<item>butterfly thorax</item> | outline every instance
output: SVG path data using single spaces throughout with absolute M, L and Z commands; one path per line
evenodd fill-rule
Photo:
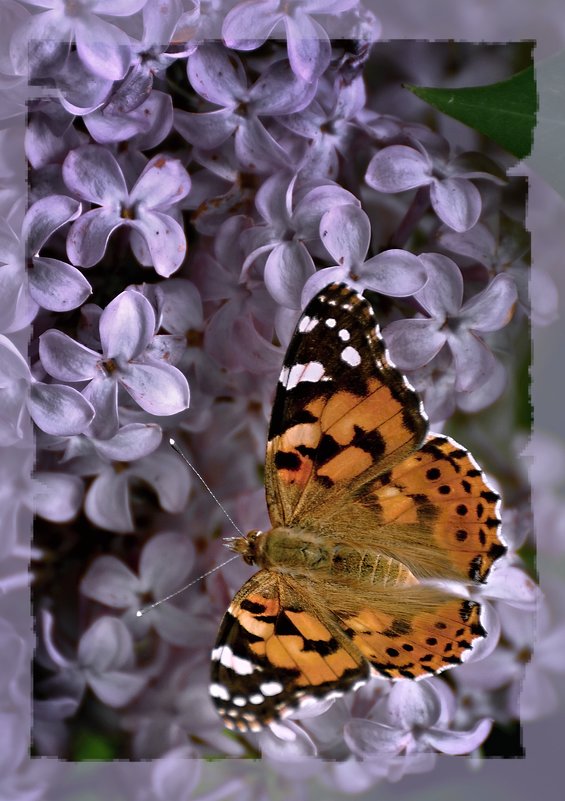
M 325 533 L 288 527 L 276 527 L 265 532 L 252 530 L 245 538 L 238 538 L 230 543 L 230 547 L 241 555 L 248 564 L 255 564 L 262 568 L 300 578 L 308 577 L 312 580 L 329 580 L 333 582 L 350 584 L 353 576 L 358 587 L 364 584 L 385 586 L 417 583 L 411 572 L 401 562 L 370 549 L 334 540 Z

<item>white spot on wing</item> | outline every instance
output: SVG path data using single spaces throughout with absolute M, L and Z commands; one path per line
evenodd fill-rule
M 259 704 L 263 702 L 264 700 L 264 696 L 259 693 L 258 693 L 251 695 L 249 698 L 250 703 L 255 704 Z
M 351 366 L 354 367 L 358 366 L 361 362 L 361 357 L 359 353 L 356 349 L 351 346 L 347 346 L 341 353 L 341 359 Z
M 226 687 L 222 685 L 216 683 L 212 683 L 209 688 L 210 695 L 214 698 L 218 698 L 225 701 L 229 700 L 230 695 Z
M 316 382 L 324 379 L 325 375 L 324 365 L 319 362 L 310 362 L 306 364 L 296 364 L 289 368 L 283 368 L 280 378 L 281 383 L 285 386 L 287 390 L 291 390 L 301 382 Z
M 327 318 L 325 321 L 326 326 L 330 328 L 334 328 L 336 325 L 336 320 L 333 318 Z
M 233 704 L 237 706 L 242 707 L 246 705 L 247 701 L 243 696 L 234 696 L 232 700 Z
M 228 645 L 225 645 L 213 650 L 212 659 L 219 662 L 224 666 L 229 668 L 239 675 L 249 675 L 259 668 L 250 661 L 250 660 L 234 655 L 231 649 Z M 214 655 L 219 651 L 219 656 Z
M 319 321 L 317 318 L 312 318 L 306 315 L 300 319 L 298 327 L 299 332 L 304 333 L 310 332 L 315 328 Z
M 276 695 L 283 691 L 283 685 L 276 681 L 272 681 L 260 684 L 260 689 L 264 696 L 268 696 L 268 697 Z
M 341 329 L 338 333 L 339 338 L 343 341 L 346 342 L 350 340 L 350 332 L 345 329 Z

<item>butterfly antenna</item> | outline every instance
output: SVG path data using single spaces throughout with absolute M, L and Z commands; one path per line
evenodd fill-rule
M 185 462 L 188 466 L 195 474 L 202 483 L 229 521 L 241 537 L 245 537 L 245 535 L 233 520 L 209 486 L 205 480 L 195 467 L 191 463 L 183 452 L 178 446 L 176 442 L 173 438 L 169 438 L 169 444 Z
M 189 583 L 172 593 L 147 606 L 140 609 L 136 612 L 136 616 L 140 617 L 150 610 L 171 599 L 181 593 L 201 580 L 236 559 L 240 558 L 238 553 L 236 555 L 211 569 Z

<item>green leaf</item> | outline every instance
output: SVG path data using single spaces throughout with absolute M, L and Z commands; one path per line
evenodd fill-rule
M 77 762 L 94 760 L 101 761 L 109 761 L 115 758 L 116 755 L 115 750 L 109 740 L 101 735 L 85 731 L 81 731 L 77 735 L 73 744 L 73 761 Z
M 537 98 L 533 67 L 529 67 L 504 81 L 484 86 L 457 88 L 443 88 L 421 87 L 405 84 L 408 89 L 421 99 L 440 111 L 487 136 L 519 159 L 525 158 L 531 150 L 537 110 Z

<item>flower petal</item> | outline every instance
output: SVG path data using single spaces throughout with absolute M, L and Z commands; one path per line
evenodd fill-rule
M 470 753 L 483 744 L 490 732 L 492 727 L 492 720 L 484 718 L 478 722 L 471 730 L 467 731 L 442 730 L 433 728 L 428 730 L 425 734 L 425 740 L 437 750 L 446 754 L 457 755 Z
M 186 141 L 192 144 L 206 143 L 207 149 L 211 149 L 219 147 L 231 136 L 238 126 L 239 120 L 230 108 L 223 108 L 209 112 L 196 113 L 175 109 L 174 116 L 174 127 Z
M 414 148 L 402 145 L 393 145 L 384 148 L 373 156 L 368 166 L 365 178 L 368 185 L 376 190 L 387 193 L 394 193 L 430 184 L 433 180 L 431 164 L 424 154 Z
M 480 192 L 474 184 L 467 180 L 459 178 L 449 178 L 441 180 L 434 180 L 430 189 L 430 199 L 435 212 L 442 221 L 452 229 L 458 232 L 464 232 L 472 228 L 478 221 L 481 212 L 482 202 Z
M 110 461 L 124 461 L 131 462 L 149 455 L 160 445 L 162 438 L 162 431 L 159 425 L 152 423 L 133 423 L 122 426 L 112 438 L 104 440 L 95 440 L 96 451 L 102 456 Z
M 404 297 L 412 295 L 422 289 L 427 280 L 427 274 L 419 257 L 407 251 L 399 249 L 390 249 L 373 257 L 360 266 L 357 272 L 360 280 L 366 288 L 395 297 Z
M 130 204 L 143 203 L 145 208 L 150 209 L 166 208 L 176 203 L 186 196 L 190 189 L 190 177 L 180 160 L 163 155 L 157 155 L 150 160 L 131 191 L 129 200 Z
M 150 252 L 152 262 L 156 272 L 163 277 L 168 277 L 180 267 L 186 255 L 187 244 L 184 230 L 170 215 L 157 211 L 144 210 L 139 219 L 130 222 L 131 227 L 141 235 Z
M 284 20 L 287 33 L 287 49 L 289 59 L 293 72 L 307 82 L 314 83 L 328 67 L 331 55 L 331 46 L 325 29 L 296 5 L 293 16 L 285 16 Z
M 37 514 L 48 520 L 59 523 L 68 522 L 77 516 L 82 503 L 84 488 L 82 479 L 77 476 L 60 473 L 37 472 L 33 480 L 34 488 L 34 507 Z
M 91 267 L 100 261 L 104 256 L 108 240 L 113 231 L 125 222 L 116 210 L 99 208 L 84 214 L 74 222 L 69 231 L 67 241 L 67 253 L 70 260 L 73 264 L 83 267 Z
M 429 279 L 423 289 L 418 292 L 417 299 L 430 315 L 434 317 L 439 321 L 444 322 L 447 316 L 455 317 L 459 315 L 463 294 L 463 277 L 457 264 L 447 257 L 437 253 L 422 253 L 419 257 L 425 268 Z
M 371 234 L 371 227 L 368 216 L 359 206 L 351 204 L 344 204 L 333 208 L 325 212 L 320 221 L 320 236 L 324 245 L 335 261 L 337 265 L 348 267 L 362 265 L 369 247 Z
M 208 43 L 200 46 L 188 59 L 187 71 L 189 80 L 195 91 L 207 100 L 221 106 L 233 107 L 239 100 L 245 99 L 247 91 L 247 79 L 245 70 L 238 55 L 229 52 L 218 43 Z
M 105 359 L 117 359 L 120 367 L 122 361 L 133 359 L 141 355 L 147 347 L 155 333 L 155 314 L 150 302 L 139 292 L 126 290 L 112 300 L 101 314 L 99 325 L 100 337 Z
M 176 590 L 184 584 L 192 570 L 195 554 L 194 546 L 188 537 L 175 532 L 167 532 L 153 537 L 144 547 L 140 557 L 139 574 L 144 591 L 152 591 L 154 598 L 160 598 Z
M 44 369 L 53 377 L 63 381 L 76 382 L 92 379 L 96 373 L 98 364 L 101 359 L 100 355 L 80 344 L 67 335 L 55 329 L 49 329 L 40 336 L 39 343 L 39 355 Z
M 131 473 L 137 476 L 151 485 L 157 493 L 160 504 L 165 511 L 179 513 L 184 509 L 187 499 L 190 486 L 190 478 L 188 470 L 183 469 L 179 470 L 179 457 L 167 446 L 166 450 L 158 450 L 148 458 L 134 464 L 131 469 Z
M 83 595 L 107 606 L 119 609 L 126 609 L 138 603 L 138 595 L 141 591 L 139 579 L 125 564 L 114 556 L 101 555 L 91 565 L 80 583 L 80 590 Z
M 284 306 L 296 309 L 300 308 L 300 299 L 305 282 L 315 271 L 314 263 L 305 246 L 300 242 L 284 242 L 273 249 L 268 258 L 265 267 L 264 279 L 267 289 L 273 298 Z
M 84 303 L 92 291 L 92 287 L 85 277 L 74 267 L 60 260 L 38 256 L 33 261 L 33 267 L 28 274 L 28 285 L 30 294 L 37 304 L 45 309 L 64 312 L 77 308 Z
M 462 308 L 460 317 L 471 329 L 482 332 L 490 332 L 498 330 L 508 324 L 512 318 L 517 301 L 517 291 L 515 282 L 511 276 L 506 274 L 500 274 L 495 276 L 486 288 L 466 302 Z
M 86 495 L 84 507 L 86 515 L 93 523 L 101 528 L 118 533 L 128 533 L 134 531 L 134 525 L 129 505 L 128 474 L 124 473 L 118 474 L 110 467 L 96 478 L 91 485 Z
M 405 730 L 417 727 L 425 729 L 431 726 L 438 721 L 441 711 L 441 703 L 438 694 L 430 680 L 425 679 L 418 682 L 400 682 L 394 684 L 386 701 L 388 722 L 393 726 Z
M 28 404 L 29 412 L 37 426 L 43 431 L 54 436 L 71 436 L 83 433 L 94 417 L 94 409 L 84 396 L 74 388 L 62 385 L 33 382 L 31 388 Z
M 146 676 L 129 672 L 113 671 L 109 671 L 101 675 L 94 674 L 89 671 L 87 674 L 87 679 L 88 683 L 95 694 L 103 703 L 110 707 L 119 708 L 128 704 L 142 691 L 147 682 Z
M 355 755 L 359 757 L 373 759 L 377 756 L 399 754 L 409 743 L 411 739 L 411 734 L 375 721 L 356 719 L 347 722 L 344 728 L 344 738 L 346 743 Z
M 122 385 L 141 408 L 150 413 L 159 416 L 167 416 L 176 414 L 188 408 L 190 396 L 188 383 L 183 373 L 172 365 L 157 362 L 143 363 L 131 363 L 129 370 L 120 373 L 120 381 Z
M 248 0 L 239 4 L 227 13 L 222 26 L 222 35 L 225 45 L 229 48 L 244 50 L 254 50 L 266 40 L 276 24 L 282 18 L 282 14 L 278 11 L 279 5 L 279 0 Z
M 131 52 L 131 40 L 124 31 L 112 24 L 101 19 L 92 13 L 84 20 L 77 16 L 75 23 L 75 38 L 77 51 L 83 64 L 94 73 L 103 77 L 118 80 L 124 77 L 130 64 Z
M 127 188 L 121 168 L 113 155 L 107 148 L 97 145 L 85 145 L 69 152 L 63 163 L 62 170 L 63 178 L 69 189 L 81 199 L 104 206 L 112 207 L 116 210 L 121 202 L 127 198 Z
M 447 333 L 447 340 L 453 355 L 457 373 L 456 386 L 457 392 L 463 392 L 473 390 L 487 381 L 495 369 L 496 360 L 493 354 L 483 341 L 471 331 L 462 329 L 457 334 Z
M 56 230 L 66 223 L 77 218 L 81 212 L 81 203 L 75 199 L 64 195 L 49 195 L 32 204 L 26 214 L 22 227 L 22 235 L 27 244 L 28 251 L 35 256 L 43 245 Z
M 101 373 L 94 378 L 82 392 L 85 398 L 91 403 L 95 410 L 95 416 L 88 428 L 86 433 L 92 437 L 102 439 L 111 438 L 117 433 L 119 425 L 118 410 L 118 387 L 117 382 L 114 378 L 105 376 Z
M 250 91 L 249 96 L 251 102 L 257 115 L 268 115 L 277 116 L 302 111 L 313 99 L 316 92 L 317 81 L 310 82 L 294 74 L 286 58 L 272 63 L 261 75 Z
M 400 370 L 413 370 L 421 368 L 435 357 L 446 342 L 446 335 L 439 330 L 434 320 L 414 318 L 394 321 L 385 327 L 383 334 L 387 346 L 393 361 Z

